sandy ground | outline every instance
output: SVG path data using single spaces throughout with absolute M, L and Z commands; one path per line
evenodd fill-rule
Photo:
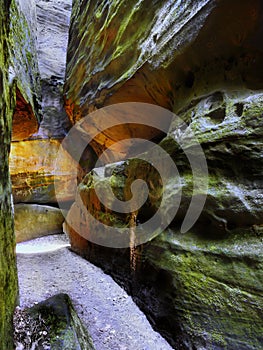
M 159 334 L 154 331 L 146 318 L 133 301 L 119 285 L 115 283 L 111 277 L 103 273 L 101 269 L 95 266 L 68 250 L 68 243 L 64 235 L 55 235 L 37 239 L 32 241 L 17 244 L 17 257 L 20 293 L 20 307 L 28 307 L 53 295 L 60 292 L 67 293 L 71 298 L 77 312 L 91 334 L 96 350 L 167 350 L 172 348 Z

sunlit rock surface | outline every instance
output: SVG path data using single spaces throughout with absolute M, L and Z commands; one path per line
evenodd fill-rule
M 23 140 L 29 137 L 37 131 L 40 118 L 39 112 L 40 102 L 40 85 L 38 65 L 36 49 L 36 21 L 35 0 L 29 0 L 25 1 L 21 0 L 12 0 L 10 8 L 10 48 L 11 60 L 9 68 L 9 80 L 16 84 L 16 97 L 17 101 L 13 117 L 12 140 Z
M 259 1 L 211 1 L 175 3 L 166 2 L 152 4 L 150 8 L 144 3 L 75 1 L 70 36 L 65 96 L 68 115 L 73 123 L 82 118 L 95 109 L 115 103 L 131 101 L 154 103 L 174 111 L 185 123 L 173 121 L 168 134 L 159 144 L 174 160 L 180 173 L 181 184 L 174 177 L 166 185 L 172 196 L 182 190 L 180 206 L 169 230 L 136 251 L 138 258 L 137 284 L 131 282 L 129 251 L 104 248 L 91 243 L 86 239 L 102 233 L 85 217 L 85 207 L 95 217 L 106 224 L 121 227 L 129 227 L 131 214 L 114 213 L 99 201 L 94 188 L 109 183 L 118 200 L 128 201 L 131 197 L 130 186 L 136 177 L 147 181 L 150 192 L 145 205 L 136 213 L 137 223 L 147 221 L 159 208 L 162 191 L 160 179 L 149 164 L 133 159 L 117 165 L 112 174 L 107 165 L 104 172 L 95 170 L 87 175 L 79 186 L 78 196 L 68 215 L 65 229 L 70 235 L 73 249 L 101 266 L 110 273 L 132 293 L 154 323 L 176 348 L 187 349 L 203 348 L 224 349 L 254 349 L 262 347 L 262 307 L 263 297 L 262 280 L 262 235 L 263 213 L 262 163 L 263 59 L 262 32 L 263 4 Z M 187 137 L 190 127 L 203 148 L 209 171 L 207 200 L 200 218 L 190 232 L 181 235 L 180 229 L 192 197 L 193 182 L 191 166 L 178 145 L 177 139 Z M 98 134 L 92 145 L 98 154 L 122 137 L 135 137 L 134 130 L 114 128 Z M 175 203 L 168 198 L 162 216 L 164 220 L 173 210 Z M 101 128 L 101 120 L 95 121 L 90 128 Z M 145 138 L 153 138 L 146 127 L 146 132 L 140 131 Z M 206 195 L 200 187 L 195 196 Z M 191 142 L 187 147 L 191 150 Z
M 71 10 L 71 0 L 58 1 L 54 0 L 50 1 L 36 0 L 37 32 L 37 49 L 39 69 L 40 70 L 42 97 L 42 110 L 43 118 L 38 133 L 33 136 L 38 138 L 45 137 L 61 138 L 65 136 L 70 124 L 67 116 L 63 107 L 63 87 L 65 72 L 68 35 L 69 25 Z
M 9 85 L 8 67 L 10 62 L 10 58 L 8 50 L 10 44 L 8 35 L 10 27 L 10 2 L 0 0 L 0 107 L 0 126 L 1 130 L 0 135 L 0 145 L 1 143 L 0 154 L 1 159 L 0 166 L 0 260 L 0 329 L 1 349 L 13 349 L 13 332 L 12 325 L 13 313 L 17 300 L 18 290 L 15 249 L 15 240 L 13 226 L 13 220 L 11 202 L 11 186 L 8 165 L 8 160 L 11 138 L 11 130 L 13 110 L 15 102 L 14 99 L 15 87 Z
M 44 203 L 56 203 L 57 200 L 64 201 L 74 200 L 74 185 L 77 180 L 75 175 L 78 165 L 67 152 L 61 153 L 61 157 L 57 158 L 60 145 L 60 140 L 29 140 L 31 141 L 12 142 L 10 158 L 10 170 L 12 182 L 12 191 L 15 204 L 19 202 Z M 53 183 L 56 182 L 56 191 Z M 78 173 L 81 174 L 81 169 Z
M 15 212 L 14 218 L 15 226 L 15 234 L 17 243 L 52 234 L 62 233 L 62 225 L 64 221 L 64 217 L 59 208 L 44 205 L 30 204 L 17 204 L 14 206 Z

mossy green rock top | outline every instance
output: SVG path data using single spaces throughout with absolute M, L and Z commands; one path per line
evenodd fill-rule
M 27 310 L 30 316 L 37 319 L 39 314 L 40 314 L 48 328 L 50 333 L 50 338 L 51 350 L 95 350 L 90 336 L 80 320 L 67 294 L 58 294 L 42 302 Z

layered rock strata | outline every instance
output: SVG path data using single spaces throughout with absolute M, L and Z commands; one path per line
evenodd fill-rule
M 13 141 L 23 141 L 21 142 L 13 142 L 11 150 L 10 165 L 13 188 L 13 197 L 15 202 L 48 203 L 56 203 L 57 199 L 67 201 L 73 198 L 71 189 L 74 176 L 71 172 L 72 167 L 79 167 L 65 152 L 65 159 L 56 161 L 56 157 L 60 144 L 60 140 L 64 137 L 69 125 L 68 119 L 63 108 L 62 87 L 64 82 L 68 28 L 71 9 L 71 1 L 50 2 L 30 0 L 23 2 L 16 7 L 14 1 L 12 9 L 12 45 L 11 49 L 13 64 L 11 68 L 14 80 L 17 81 L 17 89 L 16 93 L 17 99 L 13 120 Z M 55 194 L 54 182 L 60 183 L 58 190 L 59 194 Z M 37 120 L 38 111 L 42 118 L 39 126 Z
M 137 159 L 129 159 L 111 170 L 112 166 L 89 173 L 79 186 L 77 198 L 68 215 L 66 229 L 70 235 L 73 249 L 103 267 L 131 291 L 157 328 L 161 330 L 176 348 L 251 349 L 260 348 L 262 343 L 262 308 L 263 292 L 260 276 L 262 272 L 262 226 L 263 222 L 262 201 L 262 127 L 263 49 L 261 41 L 263 9 L 261 1 L 211 1 L 175 3 L 165 2 L 153 4 L 149 9 L 144 3 L 98 2 L 75 1 L 70 34 L 65 95 L 67 112 L 73 123 L 99 108 L 116 103 L 132 101 L 153 103 L 169 109 L 181 117 L 174 120 L 167 135 L 159 144 L 174 161 L 180 173 L 180 186 L 176 177 L 171 177 L 166 186 L 171 195 L 165 202 L 162 218 L 170 216 L 175 204 L 171 199 L 182 191 L 180 206 L 169 230 L 140 248 L 135 248 L 137 277 L 138 284 L 130 282 L 135 270 L 130 274 L 130 254 L 128 250 L 104 248 L 88 241 L 104 234 L 93 221 L 87 220 L 86 209 L 98 220 L 113 227 L 130 227 L 132 214 L 138 227 L 158 211 L 164 189 L 158 175 L 149 164 Z M 131 183 L 138 178 L 143 179 L 150 189 L 146 203 L 135 213 L 116 213 L 100 202 L 95 190 L 109 183 L 118 200 L 127 201 L 131 199 Z M 116 127 L 103 131 L 101 119 L 94 119 L 90 129 L 86 126 L 85 133 L 98 129 L 98 135 L 93 139 L 92 146 L 98 155 L 121 138 L 135 138 L 137 129 L 144 138 L 159 138 L 162 134 L 148 128 L 140 129 L 135 120 L 135 128 Z M 193 176 L 191 167 L 178 141 L 189 138 L 190 128 L 202 146 L 208 167 L 208 179 L 200 177 L 200 183 L 208 181 L 208 191 L 201 186 L 193 193 Z M 206 204 L 195 226 L 184 235 L 179 232 L 192 197 L 206 196 Z M 192 145 L 190 141 L 186 147 L 191 153 Z M 127 156 L 130 150 L 123 150 Z M 109 205 L 115 200 L 108 199 Z
M 58 158 L 58 153 L 60 149 L 61 142 L 58 140 L 39 139 L 41 140 L 30 140 L 12 143 L 10 158 L 10 164 L 9 164 L 12 182 L 12 188 L 13 198 L 15 203 L 21 202 L 28 203 L 57 203 L 58 200 L 62 202 L 71 201 L 75 198 L 75 183 L 78 181 L 77 174 L 81 177 L 82 171 L 79 166 L 66 151 L 62 151 Z
M 206 196 L 201 187 L 194 195 L 192 190 L 193 180 L 189 163 L 178 147 L 177 131 L 172 125 L 169 134 L 160 144 L 175 161 L 180 171 L 181 181 L 181 189 L 175 179 L 171 179 L 164 190 L 157 174 L 149 163 L 136 159 L 131 159 L 121 164 L 106 166 L 103 172 L 94 170 L 85 177 L 78 189 L 79 194 L 68 215 L 66 230 L 70 236 L 73 249 L 101 266 L 109 272 L 133 294 L 141 306 L 152 319 L 156 327 L 164 327 L 173 345 L 177 347 L 182 345 L 184 349 L 200 346 L 216 348 L 247 349 L 260 348 L 262 341 L 262 317 L 263 287 L 261 280 L 263 256 L 262 223 L 263 223 L 261 170 L 262 166 L 262 94 L 231 98 L 230 96 L 217 93 L 202 99 L 187 111 L 189 123 L 203 148 L 209 168 L 208 189 L 206 203 L 201 215 L 195 226 L 187 233 L 181 234 L 180 229 L 191 200 L 196 196 Z M 146 245 L 134 250 L 135 267 L 138 281 L 132 285 L 129 267 L 129 255 L 128 251 L 100 247 L 90 242 L 99 242 L 105 232 L 85 215 L 86 208 L 99 222 L 115 227 L 128 227 L 132 213 L 117 214 L 101 203 L 95 189 L 102 188 L 106 197 L 108 182 L 119 200 L 126 201 L 130 199 L 130 187 L 133 181 L 139 178 L 147 182 L 150 191 L 147 201 L 136 213 L 137 225 L 146 221 L 159 210 L 163 191 L 168 190 L 170 195 L 165 202 L 160 213 L 164 222 L 174 210 L 175 202 L 171 200 L 182 190 L 180 207 L 169 230 Z M 226 117 L 217 123 L 213 123 L 213 118 L 222 107 Z M 220 98 L 221 104 L 214 109 L 210 107 Z M 140 242 L 139 232 L 136 242 Z M 241 114 L 237 106 L 243 109 Z

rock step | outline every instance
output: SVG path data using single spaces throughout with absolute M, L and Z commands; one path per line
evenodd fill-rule
M 14 207 L 15 234 L 17 243 L 48 235 L 62 233 L 62 225 L 64 221 L 64 217 L 60 209 L 53 207 L 45 205 L 29 204 L 16 204 Z

